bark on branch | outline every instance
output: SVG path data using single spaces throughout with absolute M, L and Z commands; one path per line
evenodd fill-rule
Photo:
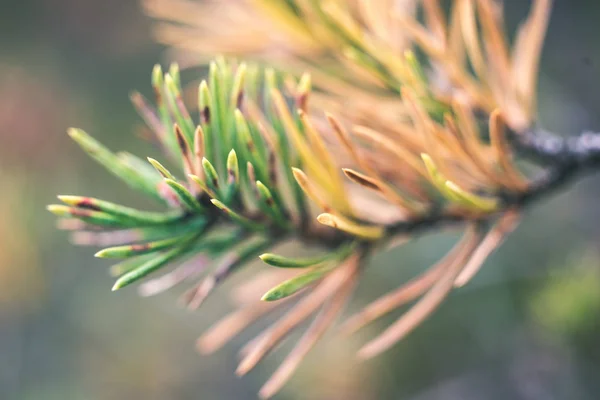
M 517 154 L 528 160 L 541 164 L 545 169 L 540 176 L 532 180 L 527 190 L 517 193 L 506 192 L 498 194 L 502 201 L 502 206 L 497 213 L 485 215 L 478 218 L 483 222 L 494 218 L 497 214 L 510 209 L 521 209 L 567 184 L 583 173 L 590 172 L 600 169 L 600 133 L 585 132 L 577 136 L 565 138 L 538 128 L 522 133 L 511 133 L 510 140 Z M 478 219 L 470 216 L 439 211 L 412 220 L 399 222 L 388 227 L 388 232 L 391 236 L 403 234 L 413 234 L 445 225 L 457 224 Z

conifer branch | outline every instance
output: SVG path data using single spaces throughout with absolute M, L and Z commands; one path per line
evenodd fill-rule
M 316 321 L 260 393 L 269 398 L 283 385 L 308 351 L 335 320 L 374 252 L 444 226 L 459 226 L 465 233 L 450 252 L 423 274 L 378 299 L 350 318 L 346 331 L 353 331 L 410 301 L 416 303 L 390 327 L 363 347 L 359 355 L 371 358 L 403 338 L 434 312 L 453 287 L 461 287 L 474 277 L 487 258 L 517 226 L 524 209 L 586 172 L 600 169 L 600 134 L 587 133 L 564 139 L 536 127 L 536 83 L 541 52 L 552 0 L 536 0 L 511 45 L 503 33 L 504 22 L 494 0 L 462 0 L 453 2 L 447 14 L 439 1 L 405 2 L 392 8 L 388 0 L 334 2 L 256 0 L 223 2 L 219 19 L 205 3 L 191 0 L 143 0 L 148 13 L 163 21 L 156 33 L 160 40 L 186 52 L 199 51 L 200 57 L 225 51 L 230 55 L 210 61 L 207 78 L 201 81 L 191 106 L 176 63 L 165 73 L 158 64 L 152 71 L 153 102 L 134 92 L 130 99 L 163 150 L 163 158 L 143 160 L 128 153 L 114 153 L 80 129 L 69 129 L 69 135 L 93 158 L 124 183 L 156 200 L 165 210 L 150 212 L 84 196 L 58 196 L 64 204 L 47 206 L 49 211 L 64 219 L 58 227 L 73 231 L 73 242 L 104 247 L 95 256 L 124 259 L 111 267 L 111 274 L 118 277 L 113 290 L 133 284 L 174 264 L 182 265 L 140 286 L 142 294 L 155 294 L 191 279 L 199 279 L 183 296 L 184 303 L 193 310 L 226 280 L 253 260 L 261 259 L 269 267 L 232 294 L 240 308 L 220 322 L 198 341 L 202 352 L 214 351 L 254 321 L 289 301 L 296 304 L 278 321 L 245 346 L 237 373 L 246 374 L 297 326 L 319 311 Z M 295 241 L 318 252 L 295 259 L 270 252 L 282 241 Z M 529 176 L 521 170 L 519 160 L 540 166 L 540 176 Z M 188 37 L 196 28 L 193 14 L 206 37 Z M 260 64 L 236 62 L 233 56 L 259 60 Z M 202 267 L 187 268 L 186 261 L 201 260 Z M 222 21 L 235 14 L 235 24 Z

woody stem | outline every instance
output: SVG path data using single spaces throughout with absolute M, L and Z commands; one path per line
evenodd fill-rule
M 531 182 L 526 190 L 521 192 L 506 192 L 498 194 L 502 201 L 502 207 L 497 212 L 476 217 L 462 214 L 455 214 L 442 210 L 419 216 L 413 219 L 396 223 L 387 227 L 388 235 L 412 234 L 444 226 L 472 222 L 478 220 L 483 221 L 492 219 L 499 213 L 509 209 L 522 208 L 532 203 L 542 197 L 562 187 L 581 174 L 587 172 L 592 172 L 600 168 L 600 133 L 585 132 L 577 136 L 564 138 L 541 129 L 537 128 L 523 133 L 511 133 L 510 141 L 517 153 L 523 157 L 539 163 L 546 167 L 545 172 Z

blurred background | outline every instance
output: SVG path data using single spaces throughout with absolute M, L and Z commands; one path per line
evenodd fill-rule
M 151 66 L 158 61 L 166 65 L 165 49 L 152 42 L 149 30 L 151 23 L 134 0 L 0 0 L 0 399 L 38 400 L 67 399 L 251 399 L 282 356 L 278 351 L 248 376 L 238 380 L 234 375 L 237 348 L 255 332 L 248 333 L 214 356 L 202 357 L 194 351 L 195 338 L 230 307 L 222 290 L 199 311 L 192 314 L 176 306 L 177 290 L 148 300 L 138 297 L 135 289 L 111 293 L 112 280 L 107 274 L 107 263 L 93 258 L 94 249 L 70 246 L 66 233 L 55 229 L 55 219 L 43 206 L 55 201 L 55 194 L 86 194 L 132 205 L 145 205 L 144 200 L 116 181 L 83 154 L 64 132 L 70 126 L 82 127 L 113 149 L 127 150 L 145 157 L 154 151 L 134 136 L 140 122 L 127 98 L 133 88 L 149 94 Z M 386 317 L 350 340 L 332 336 L 314 350 L 278 399 L 480 399 L 600 399 L 600 176 L 582 179 L 577 185 L 529 210 L 523 223 L 468 287 L 455 291 L 435 315 L 387 354 L 366 362 L 354 361 L 357 346 L 389 324 L 397 315 Z M 556 0 L 543 56 L 540 89 L 541 120 L 548 129 L 567 134 L 589 129 L 600 130 L 600 3 L 594 0 Z M 427 267 L 449 247 L 451 238 L 436 234 L 375 258 L 350 308 L 355 309 Z M 530 1 L 506 0 L 506 12 L 511 31 L 525 14 Z

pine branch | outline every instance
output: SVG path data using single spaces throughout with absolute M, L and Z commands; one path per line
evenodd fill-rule
M 163 212 L 147 212 L 89 197 L 59 196 L 64 205 L 51 205 L 47 209 L 63 219 L 60 228 L 74 230 L 73 242 L 108 247 L 95 254 L 99 257 L 125 259 L 111 268 L 117 290 L 177 263 L 183 264 L 140 287 L 143 294 L 155 294 L 205 273 L 183 297 L 188 308 L 195 308 L 233 274 L 257 258 L 270 266 L 232 294 L 239 308 L 198 341 L 201 351 L 214 351 L 254 321 L 288 301 L 296 304 L 276 323 L 244 347 L 238 373 L 245 374 L 297 326 L 319 311 L 319 317 L 260 394 L 268 398 L 285 383 L 304 355 L 333 322 L 365 268 L 369 255 L 386 246 L 450 225 L 462 228 L 465 236 L 429 270 L 378 299 L 349 319 L 348 331 L 353 331 L 413 300 L 416 304 L 358 353 L 371 358 L 396 343 L 432 314 L 454 287 L 465 286 L 520 221 L 520 214 L 529 206 L 600 165 L 600 134 L 588 133 L 565 139 L 536 128 L 536 78 L 551 0 L 537 0 L 511 45 L 503 35 L 502 14 L 492 0 L 454 2 L 447 15 L 440 2 L 433 0 L 420 5 L 424 19 L 410 1 L 397 6 L 391 18 L 383 5 L 364 1 L 333 2 L 293 1 L 222 2 L 222 15 L 236 15 L 236 22 L 225 31 L 205 3 L 186 1 L 186 7 L 175 7 L 170 0 L 145 1 L 153 16 L 166 19 L 158 36 L 174 45 L 201 50 L 202 56 L 226 50 L 287 68 L 285 72 L 219 58 L 210 63 L 208 76 L 198 87 L 196 112 L 190 111 L 176 63 L 165 74 L 158 65 L 151 73 L 156 105 L 135 92 L 131 99 L 162 149 L 165 160 L 148 159 L 149 163 L 128 153 L 113 153 L 79 129 L 69 130 L 71 137 L 93 158 L 122 181 L 161 203 Z M 271 253 L 274 246 L 290 239 L 320 250 L 319 254 L 293 258 Z M 529 177 L 520 170 L 517 157 L 542 167 L 540 176 Z M 197 44 L 186 32 L 197 32 L 189 15 L 197 15 L 206 36 Z M 202 265 L 186 265 L 191 259 Z
M 457 286 L 467 282 L 515 225 L 514 216 L 538 199 L 573 179 L 581 171 L 598 167 L 599 137 L 589 134 L 565 140 L 546 134 L 505 132 L 500 112 L 491 113 L 488 130 L 480 129 L 474 113 L 458 102 L 451 104 L 452 111 L 444 114 L 443 121 L 409 90 L 404 88 L 402 100 L 413 125 L 402 125 L 400 129 L 415 129 L 426 138 L 419 146 L 415 141 L 405 148 L 375 130 L 357 129 L 359 139 L 370 141 L 375 147 L 363 146 L 334 115 L 325 115 L 330 130 L 349 155 L 351 168 L 342 168 L 336 162 L 323 120 L 313 121 L 305 110 L 311 95 L 309 79 L 302 77 L 286 98 L 278 88 L 280 77 L 270 70 L 263 74 L 264 100 L 257 99 L 260 71 L 247 80 L 248 67 L 220 60 L 210 66 L 209 83 L 203 81 L 199 88 L 199 125 L 195 124 L 183 100 L 176 65 L 165 75 L 157 67 L 153 72 L 156 110 L 138 95 L 132 96 L 136 107 L 173 163 L 179 164 L 186 179 L 181 179 L 157 160 L 149 158 L 149 164 L 129 154 L 113 153 L 79 129 L 68 133 L 90 155 L 126 184 L 151 196 L 169 208 L 163 212 L 147 212 L 88 197 L 58 196 L 67 205 L 52 205 L 47 208 L 57 215 L 78 220 L 75 242 L 111 246 L 96 253 L 97 257 L 126 259 L 110 269 L 119 277 L 112 290 L 126 287 L 174 264 L 202 254 L 220 260 L 217 266 L 182 296 L 188 307 L 194 309 L 235 272 L 259 256 L 266 264 L 298 272 L 284 276 L 256 298 L 271 301 L 300 297 L 311 298 L 312 289 L 324 285 L 344 267 L 355 274 L 364 268 L 368 254 L 399 237 L 413 237 L 448 225 L 463 226 L 469 232 L 467 249 L 447 262 Z M 376 209 L 359 205 L 363 196 L 349 195 L 349 181 L 364 193 L 374 193 L 402 213 L 397 222 L 381 223 L 363 212 L 377 213 Z M 293 259 L 265 252 L 290 239 L 325 250 L 320 256 Z M 173 282 L 153 287 L 153 294 L 194 277 L 195 268 L 179 267 L 152 282 Z M 534 179 L 523 177 L 516 167 L 510 151 L 545 166 L 545 173 Z M 387 338 L 384 345 L 370 346 L 364 354 L 373 355 L 393 343 Z M 439 302 L 452 285 L 446 281 L 437 297 Z M 392 173 L 383 174 L 382 165 L 398 165 Z M 322 210 L 321 215 L 312 215 L 309 200 Z M 320 298 L 316 308 L 323 307 L 327 296 Z M 403 335 L 415 326 L 403 324 Z M 335 296 L 341 288 L 336 286 L 328 296 Z M 289 102 L 303 108 L 294 111 Z M 284 192 L 288 187 L 292 192 L 291 199 Z M 366 158 L 369 150 L 375 158 Z
M 565 138 L 549 132 L 540 128 L 535 128 L 519 134 L 515 133 L 511 133 L 511 141 L 518 152 L 537 161 L 548 164 L 555 169 L 574 169 L 573 173 L 589 168 L 597 168 L 600 163 L 600 133 L 590 132 L 584 132 L 579 135 Z

